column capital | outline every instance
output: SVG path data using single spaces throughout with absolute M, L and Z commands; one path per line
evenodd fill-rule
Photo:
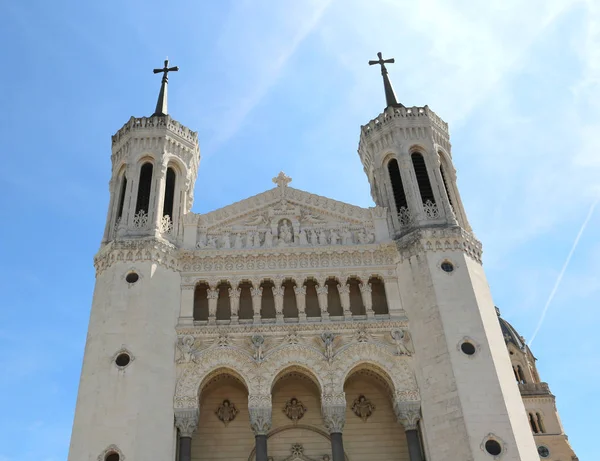
M 342 433 L 345 424 L 346 406 L 345 393 L 342 392 L 338 394 L 330 394 L 322 395 L 321 398 L 322 405 L 321 407 L 324 424 L 330 433 Z
M 394 409 L 398 422 L 404 426 L 405 431 L 416 430 L 418 421 L 421 419 L 421 405 L 420 401 L 397 401 L 394 405 Z
M 263 435 L 267 435 L 271 427 L 272 421 L 272 411 L 271 395 L 248 395 L 248 408 L 251 428 L 256 436 Z
M 180 409 L 175 411 L 175 425 L 179 430 L 181 437 L 189 437 L 191 438 L 196 429 L 198 425 L 199 413 L 198 409 Z

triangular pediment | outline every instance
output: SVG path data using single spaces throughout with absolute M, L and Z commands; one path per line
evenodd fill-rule
M 191 216 L 197 225 L 199 238 L 198 247 L 221 248 L 250 248 L 295 245 L 374 243 L 375 238 L 375 220 L 385 217 L 385 209 L 377 207 L 371 208 L 364 208 L 317 195 L 287 186 L 286 182 L 279 182 L 277 187 L 246 199 L 205 214 Z M 280 174 L 274 181 L 282 178 Z

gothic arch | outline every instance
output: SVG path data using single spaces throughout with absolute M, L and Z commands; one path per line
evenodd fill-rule
M 289 373 L 296 373 L 302 375 L 313 383 L 317 388 L 322 395 L 323 389 L 321 383 L 318 378 L 312 370 L 305 366 L 294 364 L 289 364 L 286 366 L 273 377 L 271 384 L 270 392 L 272 393 L 273 389 L 279 380 L 285 377 Z
M 410 394 L 418 395 L 418 389 L 414 375 L 405 358 L 394 355 L 382 345 L 373 343 L 355 343 L 348 346 L 336 354 L 334 360 L 332 373 L 333 385 L 338 392 L 342 392 L 346 380 L 352 371 L 357 371 L 361 366 L 366 368 L 373 367 L 386 375 L 392 393 L 395 395 L 408 392 Z
M 259 387 L 254 362 L 247 354 L 240 351 L 228 348 L 219 348 L 217 354 L 215 348 L 210 348 L 197 355 L 196 362 L 191 363 L 186 366 L 177 382 L 174 401 L 175 408 L 198 408 L 199 404 L 199 395 L 202 384 L 208 376 L 220 369 L 232 370 L 244 385 L 250 394 L 259 393 Z
M 226 375 L 231 377 L 235 379 L 241 383 L 245 388 L 248 393 L 248 387 L 244 379 L 235 369 L 228 367 L 221 367 L 215 369 L 207 374 L 202 381 L 199 386 L 199 396 L 201 396 L 203 391 L 212 381 L 221 376 Z
M 298 345 L 289 345 L 281 349 L 275 351 L 267 356 L 261 371 L 264 377 L 265 384 L 265 388 L 271 390 L 278 377 L 287 369 L 296 367 L 309 376 L 313 377 L 322 393 L 326 390 L 328 364 L 325 358 L 321 353 L 314 349 Z

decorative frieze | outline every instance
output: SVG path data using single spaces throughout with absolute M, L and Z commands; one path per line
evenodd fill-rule
M 477 262 L 481 264 L 482 250 L 481 243 L 470 233 L 457 226 L 456 227 L 436 228 L 422 228 L 416 229 L 396 240 L 396 244 L 399 252 L 402 259 L 409 259 L 413 256 L 430 252 L 457 250 L 461 251 Z

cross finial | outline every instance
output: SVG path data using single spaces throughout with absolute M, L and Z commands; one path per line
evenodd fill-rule
M 163 72 L 163 75 L 161 83 L 161 87 L 155 111 L 153 116 L 162 116 L 167 115 L 167 92 L 168 76 L 168 72 L 177 71 L 180 69 L 177 66 L 169 67 L 169 62 L 167 58 L 164 62 L 164 68 L 154 69 L 153 72 L 155 74 Z
M 395 62 L 395 58 L 383 59 L 381 52 L 378 52 L 377 55 L 379 59 L 377 60 L 370 60 L 368 65 L 374 65 L 379 64 L 381 67 L 381 72 L 383 79 L 384 83 L 384 87 L 386 98 L 387 107 L 391 106 L 395 106 L 399 105 L 396 98 L 394 91 L 388 76 L 388 72 L 385 64 Z
M 279 187 L 285 187 L 293 180 L 288 176 L 282 171 L 281 171 L 277 176 L 272 179 L 273 183 L 274 183 Z

